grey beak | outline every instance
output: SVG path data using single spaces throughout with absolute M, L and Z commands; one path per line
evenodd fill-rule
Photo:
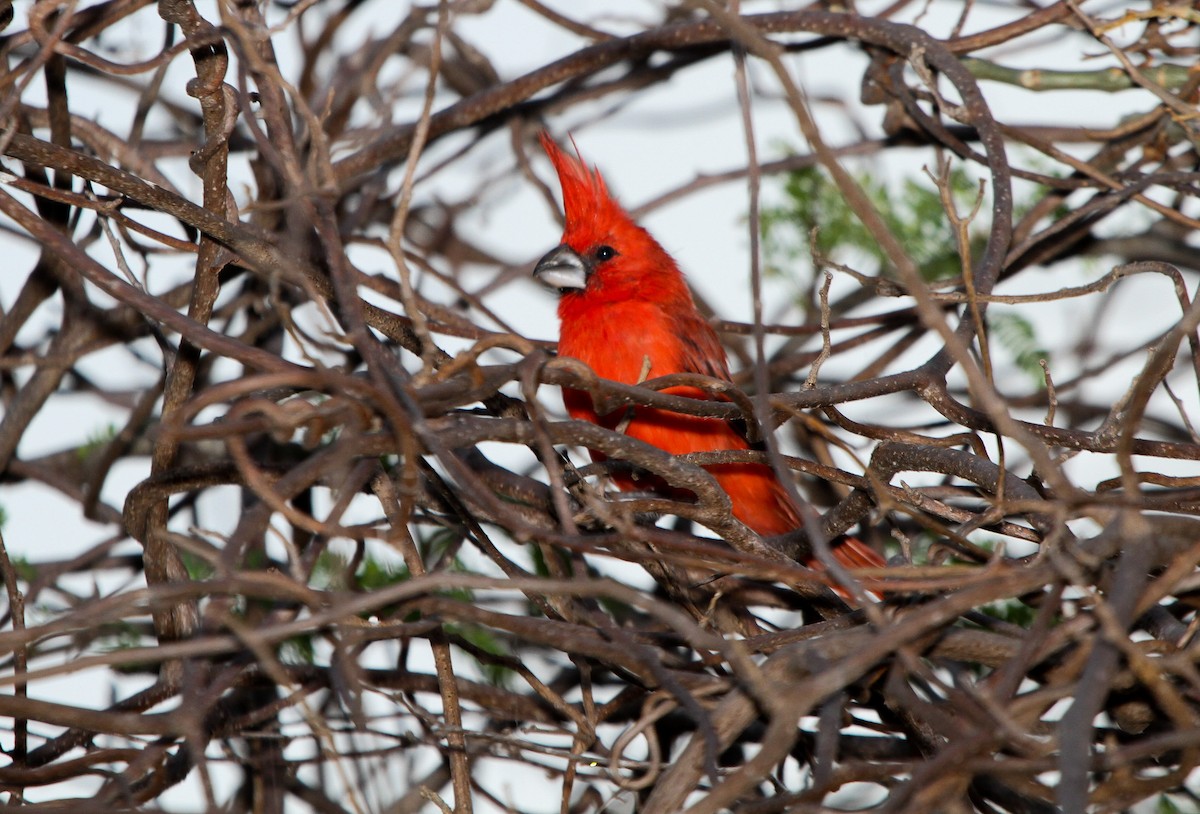
M 533 273 L 543 284 L 560 291 L 579 290 L 586 288 L 590 270 L 585 262 L 575 251 L 564 243 L 547 254 L 535 266 Z

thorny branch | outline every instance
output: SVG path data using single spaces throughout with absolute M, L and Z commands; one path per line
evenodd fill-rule
M 297 801 L 319 811 L 530 810 L 759 811 L 1118 811 L 1143 803 L 1196 807 L 1200 686 L 1198 663 L 1200 350 L 1197 17 L 1185 4 L 1153 3 L 1106 20 L 1084 1 L 1012 7 L 991 27 L 969 2 L 948 22 L 905 0 L 874 16 L 693 0 L 628 17 L 527 0 L 430 4 L 112 0 L 91 4 L 49 1 L 1 7 L 0 226 L 10 257 L 0 288 L 0 574 L 5 604 L 0 629 L 0 793 L 9 804 L 91 799 L 108 808 L 151 805 L 184 783 L 210 808 L 281 812 Z M 554 353 L 551 323 L 524 329 L 537 244 L 488 228 L 498 207 L 526 206 L 518 220 L 554 240 L 545 170 L 532 148 L 539 128 L 574 136 L 587 153 L 611 134 L 641 128 L 647 153 L 691 154 L 664 101 L 693 103 L 747 141 L 702 151 L 717 158 L 630 208 L 640 220 L 714 189 L 742 201 L 751 254 L 716 283 L 690 268 L 738 373 L 734 384 L 688 373 L 619 386 Z M 558 387 L 588 391 L 602 413 L 643 405 L 738 421 L 764 450 L 672 457 L 623 434 L 561 417 Z M 762 540 L 735 519 L 708 466 L 747 459 L 770 463 L 812 502 L 810 530 Z M 892 557 L 889 568 L 853 574 L 860 608 L 841 600 L 834 577 L 796 563 L 813 545 L 852 529 Z M 764 214 L 773 194 L 818 175 L 854 224 L 784 222 Z M 506 13 L 562 48 L 533 68 L 497 58 Z M 914 218 L 873 184 L 872 169 L 930 186 L 935 207 Z M 655 474 L 691 499 L 610 491 L 607 474 L 632 468 Z M 1065 100 L 1060 113 L 1036 121 L 995 83 Z M 1104 90 L 1130 106 L 1078 113 L 1080 90 Z M 509 801 L 511 763 L 536 771 L 542 786 Z M 828 79 L 829 65 L 861 79 L 861 101 Z M 801 236 L 796 255 L 772 255 L 779 227 Z M 723 293 L 754 290 L 754 314 L 733 312 Z M 1055 71 L 1038 68 L 1043 42 L 1056 42 Z M 784 156 L 764 133 L 781 133 L 802 152 Z M 662 392 L 682 384 L 713 396 L 703 401 Z M 541 195 L 543 206 L 514 203 L 514 188 Z M 633 164 L 603 167 L 617 189 Z M 66 679 L 106 693 L 61 694 Z

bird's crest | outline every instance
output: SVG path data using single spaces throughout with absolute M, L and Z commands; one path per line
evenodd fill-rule
M 541 144 L 555 167 L 562 190 L 566 233 L 587 232 L 602 224 L 612 224 L 629 219 L 621 207 L 611 196 L 599 171 L 586 165 L 579 157 L 568 155 L 544 130 L 540 135 Z

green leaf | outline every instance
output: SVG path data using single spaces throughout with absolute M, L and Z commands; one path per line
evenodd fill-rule
M 807 266 L 810 258 L 810 240 L 820 256 L 851 266 L 867 274 L 890 274 L 887 256 L 859 219 L 839 189 L 820 167 L 809 167 L 789 173 L 784 184 L 786 203 L 764 209 L 761 218 L 767 268 L 774 273 L 795 275 L 784 270 Z M 853 176 L 875 210 L 920 269 L 924 279 L 932 281 L 961 276 L 962 264 L 956 238 L 935 183 L 927 177 L 905 179 L 897 191 L 863 172 Z M 973 208 L 979 188 L 977 182 L 961 168 L 953 168 L 947 181 L 959 211 L 965 215 Z M 977 217 L 971 237 L 973 250 L 983 246 L 986 223 Z
M 822 257 L 865 273 L 886 276 L 891 273 L 886 255 L 859 220 L 840 191 L 821 167 L 809 167 L 789 173 L 784 180 L 785 203 L 764 209 L 761 217 L 767 271 L 798 279 L 796 268 L 811 269 L 811 247 Z M 854 176 L 874 208 L 929 282 L 961 278 L 963 265 L 956 237 L 935 182 L 925 176 L 904 179 L 896 190 L 861 172 Z M 1041 361 L 1049 355 L 1039 340 L 1033 322 L 1014 311 L 992 308 L 988 313 L 989 333 L 995 347 L 1008 352 L 1017 368 L 1039 389 L 1046 386 Z M 979 184 L 960 167 L 951 170 L 946 179 L 960 216 L 965 217 L 976 204 Z M 986 244 L 987 212 L 983 208 L 972 224 L 969 236 L 972 258 L 981 255 Z M 1017 203 L 1016 212 L 1027 211 L 1030 206 Z
M 534 574 L 540 577 L 546 578 L 550 577 L 550 570 L 546 561 L 544 552 L 541 546 L 534 545 L 529 547 L 529 554 L 532 561 Z
M 364 590 L 371 591 L 380 589 L 410 580 L 408 568 L 402 565 L 395 567 L 381 562 L 377 559 L 370 557 L 366 557 L 360 566 L 355 576 L 359 586 Z
M 1017 600 L 1005 600 L 980 607 L 979 609 L 982 613 L 1005 622 L 1027 629 L 1032 625 L 1036 617 L 1035 609 Z
M 348 561 L 342 554 L 326 549 L 319 554 L 314 564 L 309 583 L 311 587 L 328 590 L 344 590 L 346 586 L 346 569 L 348 565 Z
M 180 549 L 180 557 L 190 580 L 201 581 L 211 578 L 216 571 L 209 561 L 188 550 Z
M 109 422 L 108 424 L 90 433 L 85 443 L 76 449 L 75 453 L 80 461 L 85 461 L 116 438 L 120 431 L 115 423 Z
M 1037 387 L 1042 389 L 1045 385 L 1044 371 L 1041 366 L 1041 361 L 1049 358 L 1049 353 L 1038 340 L 1036 327 L 1032 321 L 1013 311 L 1003 311 L 994 307 L 987 312 L 987 321 L 989 328 L 989 336 L 995 345 L 1010 353 L 1017 368 L 1028 375 L 1031 381 Z
M 17 555 L 10 558 L 18 580 L 28 583 L 31 583 L 36 580 L 38 571 L 37 566 L 33 564 L 24 556 Z M 4 521 L 0 518 L 0 525 Z
M 308 635 L 301 635 L 283 641 L 280 646 L 280 660 L 287 664 L 297 664 L 312 665 L 315 661 L 315 654 L 312 636 Z
M 510 656 L 511 652 L 506 642 L 487 628 L 473 624 L 446 624 L 447 632 L 456 635 L 476 648 L 488 654 L 504 657 Z M 514 673 L 509 667 L 496 663 L 476 659 L 477 663 L 485 680 L 494 686 L 507 686 Z
M 101 634 L 96 643 L 97 649 L 103 653 L 111 653 L 138 648 L 146 645 L 137 627 L 127 621 L 118 621 L 110 624 L 103 624 Z M 123 663 L 110 666 L 115 672 L 128 675 L 157 672 L 159 666 L 152 661 L 140 663 Z

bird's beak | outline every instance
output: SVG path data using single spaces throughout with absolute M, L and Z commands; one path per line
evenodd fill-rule
M 585 289 L 590 270 L 584 260 L 572 249 L 564 243 L 547 254 L 536 265 L 532 274 L 544 284 L 559 291 L 580 290 Z

